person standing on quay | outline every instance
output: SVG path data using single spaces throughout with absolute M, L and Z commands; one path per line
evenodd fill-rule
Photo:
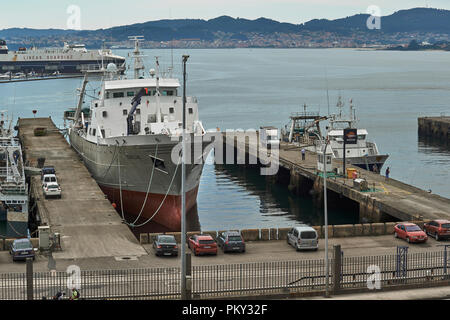
M 373 167 L 373 171 L 374 173 L 378 173 L 378 168 L 377 164 L 374 164 Z
M 301 151 L 302 155 L 302 160 L 305 160 L 305 152 L 306 152 L 304 148 L 303 147 Z
M 389 179 L 390 169 L 388 166 L 385 172 L 386 178 L 387 181 Z

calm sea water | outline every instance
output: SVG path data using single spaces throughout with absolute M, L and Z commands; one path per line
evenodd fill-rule
M 308 111 L 318 111 L 322 114 L 333 113 L 339 95 L 348 104 L 349 99 L 353 99 L 360 127 L 368 130 L 370 139 L 376 142 L 380 151 L 391 155 L 385 165 L 391 167 L 391 177 L 450 198 L 450 149 L 436 144 L 419 141 L 417 133 L 417 117 L 450 113 L 450 52 L 402 52 L 337 49 L 226 49 L 221 50 L 173 50 L 174 74 L 181 78 L 181 54 L 189 54 L 188 71 L 188 95 L 198 96 L 200 113 L 205 128 L 238 129 L 256 129 L 263 125 L 273 125 L 280 128 L 287 124 L 291 113 L 303 110 L 303 104 L 308 104 Z M 282 187 L 267 188 L 263 178 L 256 173 L 244 176 L 237 170 L 220 170 L 213 165 L 205 165 L 198 197 L 198 215 L 194 218 L 203 230 L 290 226 L 298 222 L 316 223 L 322 220 L 322 212 L 314 207 L 310 199 L 293 197 Z M 74 90 L 81 85 L 81 79 L 62 80 L 0 84 L 0 109 L 7 109 L 14 113 L 14 117 L 33 117 L 32 110 L 38 109 L 37 116 L 51 116 L 58 125 L 63 126 L 62 116 L 65 109 L 76 105 L 77 97 Z M 162 70 L 171 65 L 171 50 L 146 50 L 147 70 L 154 65 L 154 56 L 160 56 Z M 345 210 L 329 209 L 329 223 L 352 223 L 358 220 L 358 216 Z M 94 82 L 88 85 L 91 94 L 98 90 L 99 84 Z M 116 50 L 119 55 L 126 56 L 128 51 Z M 329 95 L 329 105 L 327 98 L 327 87 Z

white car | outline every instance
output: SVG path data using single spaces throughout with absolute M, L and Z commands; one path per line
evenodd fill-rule
M 45 198 L 52 197 L 62 198 L 61 197 L 61 189 L 57 182 L 49 182 L 45 184 L 43 184 L 43 191 Z
M 42 178 L 42 182 L 43 186 L 44 186 L 49 183 L 54 183 L 58 184 L 58 182 L 55 174 L 44 174 Z
M 287 243 L 292 246 L 298 251 L 303 249 L 307 249 L 318 250 L 318 243 L 319 241 L 317 232 L 311 227 L 303 224 L 293 228 L 288 232 L 287 237 Z

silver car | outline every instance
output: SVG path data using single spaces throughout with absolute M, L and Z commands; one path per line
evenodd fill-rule
M 319 242 L 317 232 L 312 227 L 305 225 L 300 225 L 302 226 L 295 227 L 290 230 L 287 235 L 287 243 L 291 245 L 298 251 L 303 249 L 308 250 L 317 250 Z

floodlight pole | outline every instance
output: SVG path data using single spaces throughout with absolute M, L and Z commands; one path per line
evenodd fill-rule
M 325 138 L 323 138 L 316 133 L 313 133 L 318 137 L 320 142 L 323 147 L 323 168 L 324 190 L 324 213 L 325 235 L 325 277 L 326 281 L 325 286 L 325 297 L 329 298 L 329 267 L 328 244 L 328 223 L 327 200 L 327 161 L 326 152 L 328 145 L 328 140 Z
M 328 144 L 328 142 L 325 138 L 324 144 L 325 143 L 323 154 L 324 168 L 324 173 L 323 171 L 324 177 L 324 206 L 325 240 L 325 262 L 326 276 L 326 280 L 325 297 L 329 297 L 329 268 L 328 245 L 328 223 L 327 200 L 327 159 L 326 152 Z
M 183 100 L 182 123 L 182 153 L 181 188 L 182 197 L 181 220 L 181 285 L 181 299 L 185 300 L 189 297 L 187 296 L 186 275 L 186 215 L 185 182 L 185 142 L 186 120 L 186 65 L 189 55 L 182 55 L 183 69 Z

